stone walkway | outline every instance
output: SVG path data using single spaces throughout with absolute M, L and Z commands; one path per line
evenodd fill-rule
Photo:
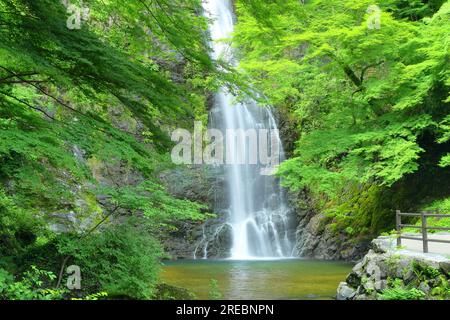
M 428 245 L 429 249 L 429 253 L 448 255 L 450 256 L 450 243 L 443 243 L 429 242 Z M 416 240 L 402 239 L 402 245 L 405 249 L 418 252 L 423 252 L 423 242 L 420 240 Z M 450 234 L 446 233 L 442 233 L 438 234 L 429 234 L 427 238 L 432 239 L 445 240 L 450 241 Z M 421 238 L 421 235 L 409 234 L 407 235 L 416 237 Z
M 429 242 L 429 253 L 423 253 L 423 247 L 422 240 L 417 240 L 402 239 L 402 244 L 400 248 L 397 248 L 397 239 L 394 237 L 388 237 L 384 236 L 374 240 L 374 242 L 379 244 L 382 247 L 391 251 L 395 251 L 402 255 L 415 256 L 419 257 L 436 259 L 440 261 L 448 261 L 450 258 L 450 243 L 441 243 Z M 435 239 L 450 240 L 450 233 L 438 233 L 434 234 L 430 234 L 428 239 Z M 419 239 L 421 239 L 421 235 L 412 233 L 406 233 L 402 235 L 416 237 Z

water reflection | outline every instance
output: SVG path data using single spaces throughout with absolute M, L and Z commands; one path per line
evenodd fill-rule
M 251 269 L 247 263 L 247 265 L 241 262 L 235 262 L 231 266 L 229 274 L 228 290 L 228 297 L 231 299 L 239 299 L 239 297 L 248 296 L 254 296 L 248 291 L 252 288 L 247 284 L 253 281 L 259 282 L 255 278 L 255 274 L 251 275 Z
M 350 271 L 352 266 L 347 263 L 292 259 L 288 260 L 278 260 L 272 261 L 268 260 L 250 261 L 217 260 L 187 261 L 168 262 L 164 268 L 164 279 L 167 283 L 187 288 L 194 292 L 201 299 L 208 299 L 209 284 L 211 279 L 218 279 L 219 287 L 225 299 L 332 299 L 335 294 L 339 282 L 344 280 L 346 276 Z

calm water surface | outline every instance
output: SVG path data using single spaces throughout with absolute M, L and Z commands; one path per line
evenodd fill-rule
M 347 274 L 351 271 L 352 265 L 348 263 L 297 259 L 288 260 L 256 261 L 210 260 L 189 260 L 165 262 L 163 275 L 164 281 L 170 284 L 186 288 L 192 291 L 201 299 L 207 299 L 211 279 L 217 280 L 224 299 L 332 299 L 336 293 L 339 282 L 344 281 Z

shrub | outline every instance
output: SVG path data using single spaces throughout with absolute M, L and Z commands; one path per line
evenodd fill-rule
M 0 267 L 7 268 L 10 263 L 7 258 L 12 258 L 16 257 L 23 252 L 26 247 L 32 244 L 35 240 L 38 228 L 38 224 L 31 214 L 17 207 L 12 198 L 7 195 L 0 186 Z
M 379 297 L 382 300 L 421 300 L 425 298 L 426 294 L 418 289 L 414 288 L 409 289 L 400 287 L 393 287 L 395 288 L 390 288 L 383 290 Z
M 0 269 L 0 299 L 7 300 L 49 300 L 62 299 L 65 290 L 51 289 L 51 284 L 56 278 L 55 274 L 49 271 L 41 270 L 34 266 L 32 266 L 30 271 L 24 273 L 20 281 L 15 281 L 13 276 L 3 269 Z
M 160 269 L 160 259 L 162 255 L 162 251 L 159 245 L 150 234 L 142 220 L 133 220 L 117 225 L 111 225 L 101 232 L 91 235 L 81 240 L 74 236 L 65 236 L 58 242 L 59 252 L 63 255 L 70 257 L 68 263 L 78 265 L 81 270 L 82 284 L 82 291 L 87 293 L 98 292 L 107 292 L 109 297 L 114 298 L 149 299 L 154 297 Z

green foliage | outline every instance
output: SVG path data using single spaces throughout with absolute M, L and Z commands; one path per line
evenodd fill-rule
M 171 145 L 167 133 L 173 127 L 190 125 L 194 119 L 206 120 L 206 90 L 216 87 L 222 78 L 209 58 L 204 32 L 207 26 L 206 19 L 197 13 L 201 6 L 200 0 L 150 1 L 127 2 L 90 0 L 83 3 L 90 8 L 90 18 L 82 23 L 81 30 L 69 30 L 65 24 L 69 16 L 60 0 L 0 0 L 0 166 L 0 266 L 18 276 L 31 265 L 36 264 L 58 273 L 60 266 L 56 261 L 67 255 L 84 266 L 86 279 L 85 299 L 101 299 L 105 290 L 111 296 L 121 295 L 136 298 L 152 298 L 162 255 L 156 240 L 147 234 L 158 235 L 178 220 L 199 220 L 204 218 L 204 206 L 171 196 L 157 179 L 159 172 L 171 166 L 167 153 Z M 56 214 L 60 216 L 74 212 L 84 228 L 68 230 L 83 235 L 83 241 L 77 240 L 80 235 L 60 235 L 48 230 Z M 145 216 L 138 225 L 102 226 L 126 220 L 124 216 Z M 86 229 L 98 225 L 93 235 L 88 236 Z M 106 196 L 108 203 L 99 203 L 97 195 Z M 80 1 L 73 0 L 72 4 L 81 5 Z
M 437 200 L 428 205 L 424 207 L 423 208 L 424 211 L 437 211 L 443 213 L 450 213 L 450 198 L 444 198 L 446 199 Z
M 383 290 L 383 291 L 380 295 L 379 293 L 379 298 L 382 300 L 422 300 L 426 297 L 425 293 L 415 288 L 407 289 L 399 287 L 394 287 L 396 288 L 391 288 Z
M 142 212 L 145 217 L 149 219 L 149 222 L 157 226 L 162 223 L 169 223 L 176 220 L 202 220 L 206 217 L 199 211 L 207 208 L 205 205 L 194 203 L 187 200 L 177 199 L 168 194 L 164 187 L 149 180 L 147 180 L 135 186 L 128 186 L 120 188 L 103 188 L 99 191 L 103 194 L 111 196 L 112 202 L 124 209 L 134 212 Z
M 73 298 L 70 300 L 83 300 L 94 301 L 103 299 L 107 297 L 108 297 L 108 293 L 104 292 L 97 292 L 99 293 L 90 294 L 83 298 Z
M 427 265 L 425 265 L 416 261 L 413 261 L 412 266 L 413 269 L 415 273 L 420 280 L 433 279 L 441 275 L 440 271 L 437 269 Z
M 396 254 L 393 254 L 389 256 L 386 261 L 386 264 L 390 273 L 395 273 L 396 270 L 401 259 L 401 256 Z M 394 285 L 395 287 L 395 282 Z
M 16 257 L 24 252 L 35 240 L 36 236 L 39 232 L 41 225 L 32 215 L 18 207 L 15 203 L 13 198 L 7 196 L 2 188 L 0 188 L 0 258 L 0 268 L 9 268 L 15 257 Z
M 239 18 L 234 37 L 235 46 L 241 57 L 241 69 L 245 75 L 264 96 L 262 103 L 274 104 L 285 117 L 290 139 L 296 141 L 292 157 L 280 165 L 278 172 L 284 185 L 295 191 L 306 189 L 320 205 L 315 209 L 325 212 L 331 229 L 354 238 L 360 235 L 375 235 L 393 228 L 394 222 L 394 209 L 417 210 L 434 200 L 448 197 L 449 163 L 449 119 L 450 51 L 448 45 L 450 2 L 441 0 L 431 1 L 390 0 L 378 4 L 380 9 L 380 28 L 369 28 L 368 24 L 373 17 L 367 10 L 374 4 L 371 0 L 345 1 L 273 1 L 269 4 L 265 1 L 239 0 L 236 5 Z M 441 183 L 446 186 L 434 187 Z
M 96 292 L 107 292 L 110 298 L 150 299 L 154 296 L 160 268 L 160 259 L 163 255 L 160 246 L 150 234 L 150 230 L 146 225 L 145 221 L 132 219 L 128 222 L 109 226 L 102 231 L 80 239 L 76 236 L 64 236 L 59 239 L 57 245 L 60 256 L 70 256 L 69 263 L 80 266 L 82 277 L 82 291 L 87 293 Z
M 423 173 L 418 173 L 410 176 L 388 188 L 383 187 L 372 184 L 363 185 L 353 184 L 347 184 L 338 194 L 339 196 L 330 200 L 324 197 L 327 201 L 323 204 L 317 205 L 316 210 L 324 212 L 326 218 L 324 224 L 332 224 L 334 227 L 334 232 L 340 233 L 345 236 L 351 241 L 358 241 L 372 238 L 383 232 L 390 232 L 395 226 L 395 219 L 394 208 L 406 208 L 402 211 L 410 210 L 412 212 L 420 211 L 422 203 L 430 201 L 429 199 L 438 198 L 447 192 L 448 181 L 445 177 L 437 178 L 432 174 L 427 175 Z M 441 219 L 438 223 L 445 223 L 445 219 Z M 348 230 L 353 230 L 352 234 L 347 233 Z M 434 219 L 430 219 L 430 223 L 434 223 Z M 414 219 L 409 222 L 416 223 Z M 437 183 L 436 187 L 430 187 Z
M 211 279 L 210 283 L 208 296 L 210 300 L 220 300 L 222 297 L 222 293 L 221 293 L 219 288 L 218 281 L 215 279 Z
M 175 127 L 189 126 L 195 118 L 206 124 L 209 92 L 226 83 L 231 86 L 251 80 L 251 87 L 262 93 L 261 103 L 273 104 L 284 114 L 295 145 L 292 158 L 281 165 L 279 172 L 285 185 L 294 190 L 309 189 L 324 217 L 321 226 L 355 239 L 371 236 L 392 227 L 394 208 L 448 209 L 450 166 L 449 63 L 450 1 L 388 0 L 381 4 L 381 28 L 368 29 L 370 0 L 346 1 L 236 0 L 238 20 L 233 42 L 240 60 L 241 77 L 222 61 L 210 61 L 205 33 L 208 21 L 201 14 L 201 0 L 85 1 L 90 10 L 90 19 L 83 22 L 80 31 L 66 28 L 68 14 L 59 0 L 0 0 L 0 269 L 0 293 L 9 298 L 50 299 L 61 297 L 61 292 L 45 289 L 55 276 L 35 268 L 22 274 L 28 265 L 45 265 L 55 272 L 58 268 L 48 257 L 69 258 L 70 262 L 82 266 L 84 292 L 88 300 L 110 297 L 153 298 L 157 293 L 159 262 L 163 255 L 155 238 L 172 227 L 177 220 L 200 220 L 208 217 L 205 206 L 172 196 L 158 179 L 160 172 L 171 166 L 167 152 L 171 146 L 167 133 Z M 76 212 L 98 227 L 90 233 L 58 235 L 45 228 L 54 213 Z M 413 289 L 394 286 L 384 297 L 422 298 Z M 215 279 L 211 284 L 211 298 L 218 300 L 221 296 Z M 443 284 L 434 289 L 442 296 L 447 290 Z M 430 219 L 430 225 L 446 225 L 443 221 Z M 76 206 L 77 199 L 86 202 L 86 207 Z M 107 204 L 97 200 L 98 194 L 107 199 Z M 17 280 L 4 270 L 15 273 Z
M 293 189 L 307 188 L 333 196 L 349 181 L 363 183 L 372 182 L 389 186 L 419 169 L 420 160 L 429 146 L 420 143 L 419 137 L 430 132 L 438 133 L 438 123 L 446 115 L 448 92 L 447 82 L 449 74 L 447 37 L 449 30 L 448 20 L 449 4 L 445 3 L 439 11 L 439 2 L 430 5 L 428 14 L 435 14 L 426 23 L 420 24 L 396 19 L 386 11 L 404 5 L 398 1 L 382 6 L 381 28 L 373 30 L 367 28 L 368 15 L 364 13 L 372 3 L 368 1 L 336 1 L 328 3 L 321 1 L 313 1 L 303 4 L 292 0 L 284 3 L 291 10 L 270 10 L 263 17 L 248 8 L 249 1 L 238 2 L 238 13 L 240 18 L 235 37 L 237 45 L 243 53 L 242 67 L 251 77 L 273 104 L 288 105 L 297 123 L 300 136 L 294 158 L 287 161 L 279 168 L 285 184 Z M 269 19 L 278 37 L 269 42 L 264 40 L 268 36 L 257 31 L 263 19 Z M 275 2 L 273 6 L 283 6 Z
M 450 296 L 450 286 L 448 280 L 445 275 L 442 274 L 440 270 L 418 261 L 412 261 L 410 268 L 414 271 L 415 277 L 406 285 L 402 279 L 389 277 L 387 283 L 387 288 L 382 291 L 378 296 L 379 299 L 386 300 L 409 300 L 438 299 L 448 299 Z M 430 288 L 423 291 L 418 289 L 422 287 Z M 389 272 L 395 274 L 395 268 Z
M 426 295 L 424 292 L 410 285 L 408 286 L 405 285 L 402 279 L 396 278 L 387 278 L 387 288 L 377 295 L 379 300 L 421 300 L 425 299 Z
M 431 295 L 439 299 L 446 299 L 446 300 L 450 299 L 450 285 L 448 281 L 444 276 L 441 276 L 437 279 L 439 279 L 439 284 L 435 286 L 435 287 L 431 289 Z
M 427 205 L 423 206 L 420 210 L 422 212 L 428 212 L 444 214 L 450 214 L 450 198 L 443 198 L 445 199 L 436 200 Z M 427 225 L 430 227 L 441 227 L 450 228 L 450 215 L 448 218 L 444 218 L 428 217 L 427 220 Z M 412 228 L 405 228 L 404 231 L 407 232 L 420 232 L 420 229 Z M 440 231 L 431 229 L 427 231 L 432 234 Z M 415 224 L 419 226 L 422 224 L 419 218 Z
M 407 18 L 413 21 L 423 19 L 424 17 L 431 16 L 439 9 L 446 0 L 434 0 L 430 1 L 412 0 L 392 0 L 386 2 L 390 3 L 387 6 L 388 10 L 393 11 L 394 15 L 400 18 Z
M 69 292 L 67 289 L 53 289 L 56 279 L 56 275 L 52 272 L 39 269 L 35 266 L 31 266 L 31 270 L 23 273 L 20 280 L 15 281 L 14 277 L 4 269 L 0 269 L 0 298 L 4 300 L 60 300 L 65 298 Z M 72 298 L 72 300 L 96 300 L 103 299 L 109 295 L 105 292 L 99 292 L 97 293 L 90 294 L 82 298 Z
M 51 289 L 49 288 L 51 283 L 56 279 L 56 275 L 51 272 L 41 270 L 34 266 L 32 266 L 30 271 L 25 272 L 22 276 L 21 280 L 15 282 L 13 276 L 8 273 L 4 270 L 0 268 L 0 298 L 10 300 L 55 300 L 62 299 L 65 290 Z
M 121 104 L 137 119 L 144 123 L 154 136 L 153 143 L 158 146 L 169 146 L 169 140 L 158 124 L 163 114 L 166 119 L 180 114 L 192 118 L 192 95 L 186 95 L 186 87 L 171 80 L 172 73 L 166 64 L 176 63 L 177 56 L 167 48 L 183 55 L 184 59 L 199 67 L 201 72 L 211 72 L 213 68 L 203 41 L 205 22 L 203 18 L 193 14 L 201 6 L 198 0 L 183 1 L 183 5 L 172 1 L 157 1 L 130 3 L 112 1 L 106 4 L 102 1 L 89 1 L 92 19 L 79 30 L 69 30 L 66 26 L 67 15 L 61 2 L 46 0 L 32 1 L 1 0 L 0 5 L 2 23 L 9 27 L 1 29 L 0 35 L 3 40 L 0 47 L 0 65 L 5 78 L 15 80 L 6 82 L 0 96 L 3 101 L 12 99 L 26 107 L 34 106 L 34 101 L 24 100 L 9 92 L 9 87 L 22 83 L 30 84 L 33 89 L 50 97 L 66 112 L 79 116 L 95 119 L 101 124 L 105 119 L 102 113 L 98 114 L 96 108 L 88 107 L 86 111 L 74 108 L 63 101 L 57 93 L 58 89 L 64 88 L 86 102 L 99 97 L 104 97 L 114 104 Z M 157 59 L 162 59 L 165 63 L 158 63 Z M 148 36 L 151 29 L 153 38 Z M 48 87 L 45 82 L 53 82 Z

